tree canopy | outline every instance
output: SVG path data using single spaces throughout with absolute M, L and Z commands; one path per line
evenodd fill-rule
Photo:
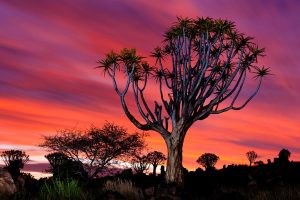
M 219 159 L 220 158 L 216 155 L 212 153 L 205 153 L 201 155 L 197 160 L 198 163 L 204 167 L 205 167 L 206 170 L 214 167 L 217 162 Z
M 134 155 L 141 150 L 145 145 L 143 138 L 143 134 L 136 134 L 138 133 L 129 134 L 125 128 L 112 123 L 106 122 L 101 129 L 94 126 L 92 126 L 85 131 L 75 130 L 60 130 L 55 136 L 45 136 L 44 141 L 40 146 L 44 147 L 53 152 L 60 153 L 75 161 L 78 161 L 82 163 L 89 174 L 90 178 L 97 176 L 97 174 L 106 168 L 120 160 L 127 158 Z
M 166 159 L 166 156 L 161 152 L 157 151 L 153 151 L 147 154 L 147 156 L 150 164 L 152 164 L 153 168 L 153 174 L 155 177 L 156 173 L 156 170 L 157 166 L 163 164 Z
M 254 163 L 258 156 L 256 152 L 254 151 L 248 151 L 246 154 L 248 161 L 249 159 L 250 165 L 250 166 Z
M 20 150 L 6 150 L 1 153 L 1 155 L 0 155 L 6 167 L 13 177 L 15 178 L 20 175 L 20 171 L 29 160 L 29 155 L 27 155 L 24 151 Z

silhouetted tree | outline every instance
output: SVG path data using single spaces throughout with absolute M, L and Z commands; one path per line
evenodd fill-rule
M 75 179 L 79 179 L 84 180 L 88 178 L 88 175 L 83 166 L 82 162 L 76 161 L 69 158 L 64 154 L 59 152 L 56 152 L 48 154 L 44 157 L 49 161 L 51 167 L 48 171 L 52 173 L 54 178 L 65 179 L 71 179 L 69 178 Z
M 117 162 L 117 159 L 124 159 L 134 155 L 142 149 L 145 145 L 142 134 L 128 134 L 127 130 L 120 126 L 106 122 L 101 129 L 93 126 L 84 132 L 76 130 L 63 130 L 58 132 L 57 135 L 44 137 L 45 142 L 40 145 L 52 151 L 64 154 L 69 158 L 75 161 L 80 162 L 84 165 L 89 174 L 90 179 L 98 175 L 97 174 L 109 166 Z
M 190 19 L 186 18 L 178 18 L 177 22 L 165 32 L 163 47 L 156 47 L 152 55 L 156 60 L 155 67 L 151 67 L 143 58 L 137 54 L 135 49 L 124 49 L 118 54 L 113 51 L 107 54 L 105 58 L 99 61 L 100 67 L 112 80 L 114 88 L 120 99 L 124 111 L 129 120 L 138 128 L 142 130 L 152 130 L 158 132 L 163 138 L 167 144 L 168 154 L 166 174 L 166 181 L 183 184 L 182 152 L 183 142 L 186 134 L 189 129 L 196 121 L 205 119 L 212 114 L 219 114 L 231 110 L 239 110 L 245 107 L 258 92 L 264 76 L 269 74 L 269 68 L 257 66 L 258 58 L 264 55 L 264 49 L 254 44 L 252 37 L 247 37 L 236 29 L 234 23 L 228 20 L 205 18 Z M 154 100 L 152 106 L 148 103 L 153 99 L 145 97 L 146 89 L 150 78 L 154 78 L 159 85 L 158 90 L 161 100 Z M 257 86 L 247 99 L 238 100 L 247 79 L 251 80 L 251 73 L 258 81 Z M 125 98 L 131 88 L 140 117 L 135 116 L 128 106 Z M 124 87 L 119 86 L 117 79 L 120 72 L 125 74 L 127 80 Z M 236 106 L 237 102 L 242 103 Z
M 68 158 L 65 154 L 58 152 L 53 152 L 55 153 L 50 153 L 44 156 L 48 160 L 51 167 L 50 171 L 52 172 L 55 169 L 62 165 Z
M 27 155 L 24 151 L 18 150 L 6 150 L 1 153 L 1 157 L 7 169 L 10 173 L 14 179 L 20 175 L 20 171 L 29 160 L 29 155 Z
M 132 167 L 135 171 L 137 174 L 141 174 L 146 172 L 149 168 L 150 166 L 149 157 L 148 159 L 147 155 L 140 156 L 136 155 L 137 156 L 134 156 L 131 162 L 132 163 Z
M 291 154 L 289 150 L 285 149 L 282 149 L 279 153 L 278 157 L 279 155 L 279 162 L 282 163 L 288 163 L 289 162 L 289 158 Z
M 84 173 L 80 174 L 80 166 L 76 167 L 76 166 L 78 163 L 76 164 L 72 162 L 77 162 L 67 158 L 69 157 L 64 154 L 59 152 L 53 152 L 55 153 L 50 153 L 44 156 L 49 161 L 50 167 L 51 168 L 46 171 L 53 173 L 53 177 L 62 179 L 67 178 L 83 177 L 87 174 L 83 172 Z M 81 166 L 83 168 L 82 163 Z
M 152 164 L 153 168 L 153 175 L 156 176 L 156 170 L 157 166 L 163 164 L 166 159 L 165 155 L 162 152 L 154 151 L 147 154 L 147 156 L 150 164 Z
M 258 156 L 256 152 L 254 151 L 248 151 L 246 154 L 248 160 L 249 160 L 250 165 L 251 167 L 252 163 L 254 163 Z
M 216 155 L 212 153 L 205 153 L 201 155 L 197 160 L 198 163 L 204 167 L 205 167 L 206 170 L 214 167 L 217 162 L 219 159 L 220 158 Z

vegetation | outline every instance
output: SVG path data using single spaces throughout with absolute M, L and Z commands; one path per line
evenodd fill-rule
M 138 56 L 135 49 L 124 49 L 119 53 L 111 52 L 107 54 L 105 58 L 99 61 L 99 66 L 112 80 L 114 89 L 119 96 L 124 111 L 129 120 L 138 128 L 145 131 L 152 130 L 158 132 L 166 142 L 168 153 L 166 176 L 166 182 L 183 185 L 182 149 L 183 142 L 188 130 L 196 121 L 205 119 L 211 115 L 218 114 L 231 110 L 239 110 L 245 107 L 259 91 L 263 77 L 269 74 L 269 68 L 263 67 L 258 67 L 258 59 L 264 55 L 264 48 L 259 48 L 253 41 L 253 37 L 248 37 L 238 31 L 233 22 L 227 20 L 207 18 L 198 18 L 194 19 L 184 18 L 180 18 L 165 32 L 162 46 L 155 48 L 151 56 L 156 59 L 154 67 L 147 63 L 142 56 Z M 155 79 L 158 84 L 160 99 L 155 101 L 151 104 L 145 96 L 147 87 L 151 78 Z M 245 87 L 247 81 L 257 80 L 257 86 L 249 97 L 244 100 L 240 98 L 242 91 Z M 127 104 L 126 97 L 131 89 L 136 106 L 139 112 L 139 116 L 135 115 Z M 124 90 L 119 84 L 118 73 L 124 73 L 127 80 Z
M 132 159 L 131 164 L 132 162 L 132 167 L 135 171 L 135 172 L 139 174 L 146 173 L 146 172 L 149 168 L 150 167 L 149 160 L 148 156 L 147 155 L 139 156 L 137 155 Z
M 288 149 L 282 149 L 279 153 L 277 158 L 274 158 L 274 163 L 269 160 L 268 164 L 262 164 L 253 166 L 241 165 L 233 165 L 225 166 L 221 169 L 209 170 L 204 171 L 202 170 L 190 171 L 184 170 L 184 175 L 185 183 L 183 188 L 179 188 L 171 184 L 166 184 L 162 173 L 157 176 L 148 175 L 144 174 L 145 169 L 135 174 L 131 173 L 127 170 L 113 176 L 99 177 L 94 178 L 87 181 L 72 176 L 60 178 L 60 173 L 53 177 L 45 179 L 36 180 L 29 174 L 21 173 L 15 180 L 15 184 L 19 184 L 17 192 L 12 195 L 7 195 L 0 189 L 0 195 L 1 199 L 25 200 L 34 199 L 50 200 L 55 199 L 69 200 L 74 199 L 82 200 L 111 199 L 188 199 L 243 199 L 248 200 L 299 199 L 300 195 L 299 190 L 300 188 L 299 179 L 300 162 L 290 162 L 289 158 L 291 154 Z M 64 155 L 56 153 L 46 155 L 51 165 L 54 174 L 58 172 L 53 169 L 63 170 L 64 163 L 69 161 L 74 162 Z M 219 157 L 211 153 L 205 153 L 199 157 L 197 162 L 202 164 L 207 169 L 212 169 Z M 146 166 L 150 166 L 150 158 L 153 152 L 140 157 L 147 161 L 143 162 Z M 74 174 L 81 173 L 81 169 L 74 168 L 65 173 L 73 172 Z M 0 188 L 3 189 L 3 180 L 0 172 Z M 71 168 L 71 165 L 65 165 Z
M 254 151 L 248 151 L 246 154 L 248 161 L 249 159 L 250 165 L 250 166 L 254 163 L 258 156 L 256 152 Z
M 88 174 L 85 169 L 83 163 L 75 160 L 73 160 L 66 156 L 65 154 L 57 152 L 52 153 L 48 154 L 44 157 L 49 161 L 50 167 L 47 171 L 52 173 L 54 178 L 67 179 L 71 178 L 77 180 L 85 180 L 88 178 Z
M 8 151 L 3 151 L 0 155 L 6 167 L 6 168 L 10 173 L 14 179 L 18 176 L 20 175 L 20 171 L 29 160 L 29 155 L 27 155 L 24 151 L 18 150 L 6 150 Z
M 46 182 L 41 189 L 40 196 L 39 198 L 42 200 L 59 200 L 57 199 L 64 200 L 78 200 L 83 199 L 81 195 L 82 195 L 82 190 L 78 184 L 78 182 L 74 180 L 68 180 L 62 181 L 58 179 L 54 179 L 49 183 Z
M 289 150 L 285 149 L 283 149 L 279 152 L 279 156 L 278 154 L 279 158 L 279 160 L 284 163 L 289 161 L 289 158 L 291 154 Z
M 144 199 L 143 197 L 143 193 L 141 189 L 135 186 L 133 182 L 129 180 L 125 180 L 117 179 L 115 180 L 109 180 L 104 184 L 103 189 L 105 191 L 111 191 L 116 192 L 122 195 L 123 198 L 124 196 L 124 199 L 133 200 L 140 200 Z
M 6 167 L 13 177 L 14 182 L 5 170 L 5 177 L 0 169 L 0 199 L 34 199 L 49 200 L 60 199 L 65 200 L 76 199 L 186 199 L 299 199 L 300 162 L 290 162 L 290 150 L 282 149 L 272 163 L 270 159 L 266 165 L 261 161 L 254 162 L 258 156 L 256 152 L 250 151 L 246 153 L 251 166 L 243 165 L 228 165 L 219 170 L 213 168 L 220 158 L 212 153 L 204 153 L 196 161 L 207 170 L 198 169 L 190 172 L 182 167 L 182 150 L 185 137 L 188 131 L 195 122 L 206 119 L 211 115 L 218 114 L 231 110 L 241 110 L 257 95 L 264 77 L 270 73 L 269 68 L 258 66 L 258 59 L 264 55 L 264 49 L 257 46 L 253 41 L 253 37 L 248 37 L 238 31 L 233 22 L 227 20 L 207 18 L 178 18 L 177 22 L 172 25 L 164 34 L 164 41 L 162 45 L 154 49 L 151 56 L 155 58 L 155 66 L 151 66 L 142 56 L 138 55 L 135 49 L 129 49 L 125 48 L 118 53 L 112 52 L 108 53 L 105 58 L 99 61 L 100 67 L 112 80 L 114 89 L 119 96 L 124 111 L 129 120 L 138 128 L 145 131 L 156 131 L 162 136 L 167 146 L 167 157 L 163 153 L 156 151 L 144 155 L 140 155 L 145 145 L 143 133 L 137 133 L 129 134 L 125 128 L 112 123 L 107 122 L 100 128 L 93 126 L 86 130 L 59 130 L 55 136 L 45 136 L 44 141 L 40 146 L 47 149 L 51 152 L 45 156 L 51 165 L 48 171 L 53 172 L 53 177 L 37 180 L 29 174 L 20 173 L 20 170 L 29 159 L 29 155 L 20 150 L 3 151 L 1 155 Z M 132 173 L 132 169 L 127 169 L 113 176 L 103 176 L 108 168 L 118 171 L 118 162 L 131 162 L 136 173 Z M 159 100 L 146 97 L 146 89 L 151 79 L 155 80 L 158 85 Z M 246 85 L 250 79 L 257 82 L 249 96 L 242 95 L 244 88 L 249 89 L 253 84 Z M 131 94 L 138 112 L 134 113 L 128 105 L 128 94 Z M 166 175 L 163 166 L 160 174 L 156 177 L 156 167 L 162 164 L 167 159 Z M 126 81 L 125 87 L 119 87 L 120 80 L 118 75 L 124 73 Z M 153 165 L 153 176 L 144 174 Z M 4 191 L 14 188 L 10 195 Z M 260 164 L 252 166 L 252 162 Z
M 65 155 L 69 159 L 82 164 L 87 171 L 89 178 L 94 178 L 101 172 L 108 167 L 116 163 L 118 158 L 120 160 L 136 155 L 145 145 L 142 134 L 132 133 L 134 134 L 129 134 L 126 129 L 120 126 L 107 122 L 100 128 L 92 126 L 84 132 L 79 130 L 62 130 L 53 136 L 45 136 L 44 141 L 40 146 L 44 147 L 55 153 L 59 153 Z M 55 159 L 60 158 L 57 154 L 47 155 L 54 166 L 57 164 Z
M 220 158 L 216 155 L 212 153 L 205 153 L 201 155 L 197 160 L 198 163 L 204 167 L 205 167 L 206 170 L 214 168 L 215 165 L 219 159 Z
M 156 176 L 156 170 L 157 166 L 163 164 L 166 159 L 165 155 L 161 152 L 155 151 L 153 151 L 147 154 L 147 155 L 149 162 L 153 167 L 153 175 Z

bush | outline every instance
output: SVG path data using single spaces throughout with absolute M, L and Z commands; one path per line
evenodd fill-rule
M 49 183 L 45 182 L 45 183 L 42 187 L 40 193 L 40 199 L 43 200 L 58 200 L 56 199 L 65 200 L 77 200 L 83 199 L 82 196 L 82 190 L 77 181 L 73 180 L 67 180 L 63 181 L 58 179 L 54 179 Z
M 110 191 L 119 193 L 127 199 L 134 200 L 139 200 L 144 199 L 143 196 L 143 194 L 140 188 L 136 187 L 132 182 L 133 181 L 127 180 L 116 179 L 114 180 L 107 180 L 103 187 L 103 191 Z

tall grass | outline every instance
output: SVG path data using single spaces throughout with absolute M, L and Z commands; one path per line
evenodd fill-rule
M 110 180 L 106 181 L 103 187 L 103 191 L 110 191 L 117 192 L 127 199 L 130 200 L 140 200 L 144 199 L 143 194 L 141 189 L 135 186 L 132 182 L 133 181 L 127 180 L 116 179 L 114 180 Z
M 82 190 L 77 181 L 73 180 L 69 180 L 63 181 L 58 179 L 54 179 L 49 183 L 46 182 L 42 187 L 40 193 L 40 200 L 78 200 L 83 199 L 82 196 Z
M 287 187 L 280 187 L 282 188 L 277 187 L 276 188 L 267 190 L 257 191 L 248 196 L 248 199 L 255 200 L 293 200 L 300 199 L 300 193 L 299 188 Z

